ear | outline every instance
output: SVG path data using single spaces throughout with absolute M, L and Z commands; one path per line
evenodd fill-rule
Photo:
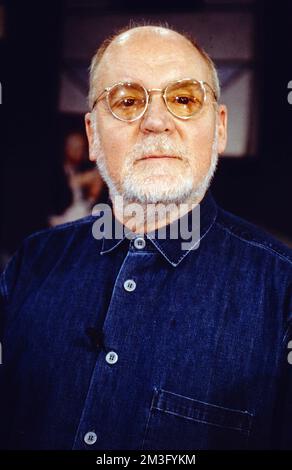
M 93 150 L 94 148 L 94 132 L 92 124 L 92 119 L 91 112 L 90 114 L 89 112 L 85 114 L 85 125 L 86 133 L 88 141 L 89 147 L 89 159 L 92 161 L 96 161 L 96 156 Z
M 224 105 L 220 104 L 218 107 L 217 112 L 217 120 L 218 142 L 218 154 L 222 154 L 224 151 L 226 147 L 227 143 L 227 124 L 228 120 L 227 111 L 227 107 Z

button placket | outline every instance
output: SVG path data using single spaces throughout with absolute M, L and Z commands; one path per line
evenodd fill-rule
M 112 385 L 119 384 L 122 379 L 121 377 L 124 373 L 124 366 L 121 352 L 123 344 L 123 336 L 118 333 L 120 329 L 109 326 L 109 321 L 113 322 L 113 317 L 119 317 L 121 310 L 121 306 L 125 302 L 129 302 L 136 297 L 136 287 L 138 287 L 138 278 L 135 277 L 136 269 L 137 265 L 139 269 L 139 260 L 140 256 L 134 256 L 132 250 L 129 250 L 119 271 L 116 279 L 107 313 L 103 327 L 106 341 L 105 353 L 99 355 L 93 375 L 90 384 L 90 390 L 87 397 L 79 427 L 78 438 L 74 447 L 76 449 L 84 449 L 85 445 L 88 449 L 94 449 L 97 445 L 101 446 L 104 439 L 102 425 L 103 415 L 101 410 L 97 409 L 95 411 L 96 420 L 98 429 L 91 428 L 92 418 L 92 403 L 95 403 L 96 391 L 98 390 L 106 403 L 107 396 L 103 388 L 104 381 L 99 379 L 103 375 L 109 374 Z M 88 432 L 92 432 L 96 433 L 96 437 L 87 435 L 86 440 L 85 437 Z M 137 251 L 134 246 L 134 241 L 132 241 L 132 248 Z

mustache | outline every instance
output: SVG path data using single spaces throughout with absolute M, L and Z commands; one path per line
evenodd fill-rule
M 189 165 L 191 158 L 191 154 L 188 148 L 184 145 L 179 145 L 171 141 L 171 140 L 168 136 L 159 134 L 157 135 L 150 135 L 144 138 L 141 142 L 137 142 L 132 148 L 131 150 L 124 155 L 124 160 L 126 167 L 130 168 L 137 161 L 148 155 L 165 155 L 179 158 L 187 165 Z M 94 132 L 93 153 L 98 161 L 105 161 L 105 154 L 102 147 L 99 134 L 96 128 L 94 128 Z
M 185 148 L 172 142 L 169 138 L 163 135 L 157 135 L 153 136 L 151 135 L 140 142 L 135 144 L 130 152 L 128 152 L 127 157 L 134 162 L 148 155 L 162 155 L 175 156 L 180 158 L 183 160 L 187 160 L 187 152 Z

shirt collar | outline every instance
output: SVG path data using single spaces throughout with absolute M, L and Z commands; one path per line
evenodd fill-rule
M 123 243 L 128 242 L 131 247 L 133 247 L 133 238 L 143 237 L 146 243 L 144 248 L 138 250 L 143 252 L 158 251 L 172 266 L 177 267 L 190 251 L 199 247 L 201 241 L 209 231 L 216 220 L 218 208 L 210 189 L 208 189 L 199 205 L 179 219 L 178 232 L 178 236 L 174 238 L 171 236 L 173 224 L 169 224 L 166 228 L 166 238 L 160 238 L 161 231 L 157 230 L 143 236 L 139 236 L 138 234 L 134 234 L 120 223 L 116 218 L 112 217 L 112 237 L 103 237 L 100 254 L 107 254 L 117 249 Z M 184 233 L 192 234 L 187 238 L 182 234 L 181 227 L 185 228 Z M 112 203 L 108 197 L 107 204 L 112 208 Z M 124 237 L 120 237 L 118 233 L 124 233 Z M 114 229 L 118 228 L 118 232 Z

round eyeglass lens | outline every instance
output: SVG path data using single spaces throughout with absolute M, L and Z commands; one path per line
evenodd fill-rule
M 200 82 L 189 80 L 186 80 L 172 84 L 167 87 L 165 96 L 168 108 L 175 115 L 179 117 L 188 117 L 195 114 L 200 111 L 204 103 L 204 90 Z
M 124 120 L 132 120 L 139 117 L 143 112 L 146 106 L 147 100 L 146 92 L 141 85 L 129 83 L 125 83 L 123 84 L 118 84 L 112 88 L 108 95 L 108 103 L 111 110 L 114 115 L 118 118 Z

